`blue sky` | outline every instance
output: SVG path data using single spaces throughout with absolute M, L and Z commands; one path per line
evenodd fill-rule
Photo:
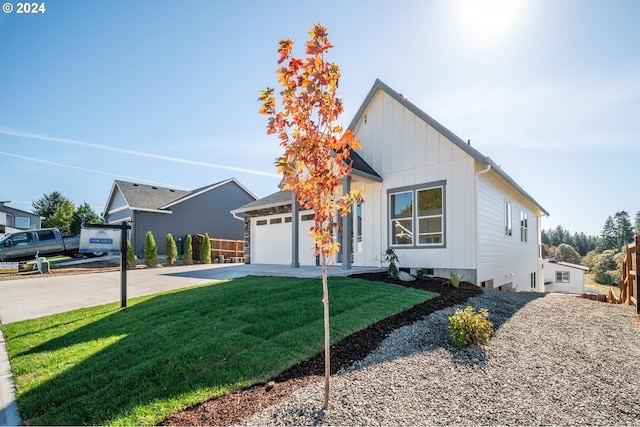
M 279 181 L 273 163 L 280 151 L 275 137 L 267 136 L 257 100 L 259 90 L 276 84 L 277 41 L 288 37 L 297 42 L 293 52 L 301 57 L 308 30 L 318 21 L 325 25 L 335 47 L 328 57 L 342 67 L 340 92 L 345 104 L 344 125 L 348 124 L 377 77 L 501 166 L 552 215 L 542 221 L 544 229 L 560 225 L 570 230 L 598 235 L 607 217 L 625 209 L 633 218 L 640 208 L 637 186 L 633 187 L 640 151 L 640 2 L 633 0 L 533 0 L 299 1 L 190 1 L 46 0 L 44 14 L 16 14 L 17 1 L 8 0 L 15 10 L 0 15 L 0 200 L 11 200 L 10 206 L 30 211 L 32 200 L 57 190 L 78 205 L 86 201 L 100 215 L 115 178 L 191 190 L 234 176 L 259 198 L 274 192 Z

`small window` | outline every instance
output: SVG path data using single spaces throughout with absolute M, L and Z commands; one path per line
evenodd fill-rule
M 22 229 L 29 229 L 31 225 L 30 224 L 30 218 L 28 217 L 15 217 L 14 220 L 14 224 L 15 228 Z
M 282 222 L 282 218 L 273 218 L 271 219 L 270 219 L 269 223 L 272 224 L 281 224 Z
M 259 226 L 267 225 L 267 221 L 266 219 L 264 220 L 258 220 L 256 221 L 256 225 Z
M 292 217 L 285 217 L 285 223 L 291 223 L 292 221 Z
M 537 289 L 537 284 L 536 273 L 534 272 L 530 275 L 531 279 L 530 288 L 531 292 L 535 292 Z
M 556 283 L 570 283 L 570 272 L 568 271 L 557 271 L 556 274 Z
M 314 214 L 306 214 L 301 216 L 301 221 L 313 221 L 314 219 Z
M 528 214 L 522 211 L 521 210 L 520 217 L 520 234 L 521 242 L 526 243 L 528 242 Z
M 494 280 L 493 279 L 489 279 L 491 280 L 483 281 L 481 283 L 481 287 L 484 288 L 493 288 L 494 284 Z
M 505 229 L 504 227 L 505 236 L 512 236 L 512 206 L 510 202 L 509 201 L 505 201 L 504 211 L 505 217 Z

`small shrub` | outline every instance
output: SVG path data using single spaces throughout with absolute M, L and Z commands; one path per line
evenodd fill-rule
M 184 250 L 184 261 L 183 261 L 185 265 L 192 265 L 193 263 L 193 255 L 192 238 L 190 234 L 186 236 Z
M 388 248 L 386 251 L 384 261 L 389 262 L 389 265 L 387 270 L 389 277 L 395 280 L 399 280 L 399 270 L 396 263 L 400 264 L 397 256 L 392 248 Z
M 426 275 L 427 269 L 423 268 L 419 268 L 421 269 L 417 269 L 415 275 L 417 279 L 421 279 Z
M 486 344 L 493 333 L 492 323 L 488 319 L 488 309 L 481 309 L 478 313 L 473 306 L 468 306 L 463 310 L 459 309 L 452 315 L 448 317 L 449 323 L 447 328 L 450 334 L 451 339 L 456 346 L 460 348 L 466 347 L 477 344 L 478 345 Z
M 210 238 L 207 232 L 205 235 L 200 249 L 200 262 L 203 264 L 211 264 L 211 245 Z
M 155 240 L 153 235 L 151 231 L 146 232 L 145 244 L 144 255 L 145 261 L 145 265 L 149 267 L 156 267 L 158 263 L 157 258 L 157 248 Z
M 175 240 L 170 232 L 166 237 L 166 249 L 167 265 L 171 266 L 176 264 L 177 256 L 177 246 Z
M 127 268 L 130 269 L 135 269 L 136 267 L 136 260 L 134 250 L 132 244 L 130 240 L 127 240 L 127 254 L 126 258 L 127 262 Z

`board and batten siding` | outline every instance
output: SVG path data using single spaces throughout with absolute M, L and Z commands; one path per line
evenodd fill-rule
M 363 219 L 365 230 L 365 254 L 355 257 L 355 265 L 379 265 L 384 253 L 390 244 L 389 236 L 388 190 L 444 182 L 445 212 L 445 247 L 394 247 L 401 267 L 447 270 L 476 271 L 475 241 L 474 194 L 473 188 L 475 171 L 473 159 L 439 132 L 383 91 L 377 91 L 355 127 L 356 137 L 362 141 L 363 149 L 359 153 L 367 163 L 383 177 L 383 184 L 371 184 L 365 187 L 365 208 L 363 212 Z M 378 205 L 378 213 L 372 210 Z
M 478 258 L 477 285 L 493 280 L 493 288 L 511 285 L 516 291 L 529 291 L 531 287 L 531 273 L 537 273 L 538 267 L 537 257 L 538 251 L 537 243 L 538 229 L 537 211 L 527 199 L 507 185 L 493 173 L 489 172 L 478 175 L 477 182 Z M 522 211 L 528 215 L 528 242 L 521 242 L 520 215 Z M 505 202 L 509 202 L 511 206 L 511 213 L 512 235 L 508 236 L 505 232 Z

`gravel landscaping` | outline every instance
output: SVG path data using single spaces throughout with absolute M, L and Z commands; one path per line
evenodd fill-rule
M 396 330 L 369 356 L 332 378 L 329 411 L 322 411 L 323 383 L 315 383 L 295 391 L 289 398 L 244 420 L 242 425 L 640 425 L 640 379 L 638 365 L 640 358 L 640 326 L 634 307 L 613 305 L 561 294 L 505 293 L 486 289 L 484 294 L 470 299 L 464 304 L 434 312 L 422 320 Z M 486 346 L 458 349 L 450 342 L 446 329 L 449 314 L 468 305 L 488 309 L 496 332 Z

